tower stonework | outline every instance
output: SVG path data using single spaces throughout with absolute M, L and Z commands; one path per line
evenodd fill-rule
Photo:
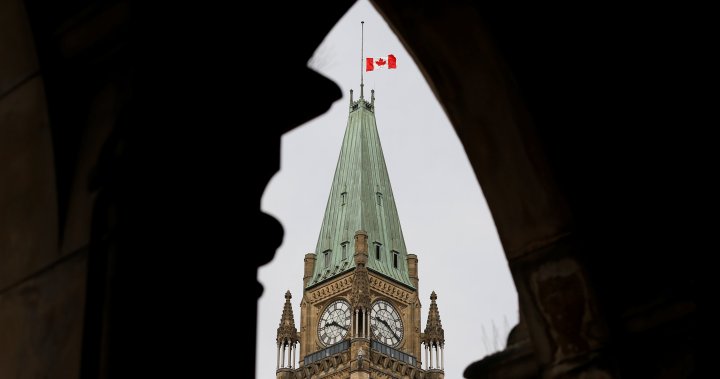
M 425 332 L 421 333 L 421 303 L 419 295 L 418 256 L 407 252 L 377 130 L 375 117 L 374 90 L 368 103 L 363 97 L 353 102 L 351 90 L 350 111 L 344 138 L 315 252 L 305 255 L 299 330 L 295 329 L 288 293 L 278 334 L 278 358 L 277 379 L 309 379 L 313 378 L 344 379 L 394 378 L 413 379 L 444 378 L 442 353 L 444 338 L 434 291 L 431 297 L 431 307 Z M 299 348 L 297 360 L 294 356 L 296 343 Z

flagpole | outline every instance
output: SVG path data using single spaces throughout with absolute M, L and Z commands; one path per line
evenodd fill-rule
M 364 59 L 364 51 L 363 47 L 364 39 L 364 21 L 361 21 L 361 79 L 360 90 L 361 88 L 360 95 L 360 99 L 364 99 L 364 80 L 363 75 L 364 75 L 363 71 Z

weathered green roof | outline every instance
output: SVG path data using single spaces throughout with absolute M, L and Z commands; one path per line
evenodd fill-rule
M 313 277 L 308 283 L 309 287 L 354 268 L 354 233 L 359 230 L 365 230 L 368 236 L 369 256 L 368 268 L 373 271 L 413 288 L 409 276 L 406 259 L 407 253 L 394 198 L 379 138 L 374 111 L 374 92 L 370 103 L 362 98 L 353 102 L 351 90 L 350 113 L 316 249 L 317 257 Z M 380 259 L 376 259 L 376 246 L 380 246 Z M 394 267 L 394 254 L 398 255 L 397 268 Z M 326 251 L 329 257 L 325 257 Z

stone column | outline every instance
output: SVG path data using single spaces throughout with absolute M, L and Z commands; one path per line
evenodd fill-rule
M 370 338 L 370 311 L 366 310 L 365 313 L 365 338 Z
M 433 351 L 434 344 L 431 341 L 430 348 L 430 367 L 431 369 L 434 368 L 433 359 L 434 356 Z
M 429 370 L 430 366 L 429 355 L 428 345 L 426 341 L 424 344 L 425 360 L 425 369 L 428 370 Z
M 443 370 L 444 370 L 444 346 L 442 345 L 440 345 L 440 358 L 441 356 L 440 369 Z

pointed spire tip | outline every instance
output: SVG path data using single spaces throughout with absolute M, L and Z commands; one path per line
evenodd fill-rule
M 364 69 L 364 59 L 365 61 L 364 54 L 364 21 L 361 21 L 361 66 L 360 64 L 361 69 L 361 73 L 360 94 L 360 100 L 364 99 L 364 79 L 363 75 Z

